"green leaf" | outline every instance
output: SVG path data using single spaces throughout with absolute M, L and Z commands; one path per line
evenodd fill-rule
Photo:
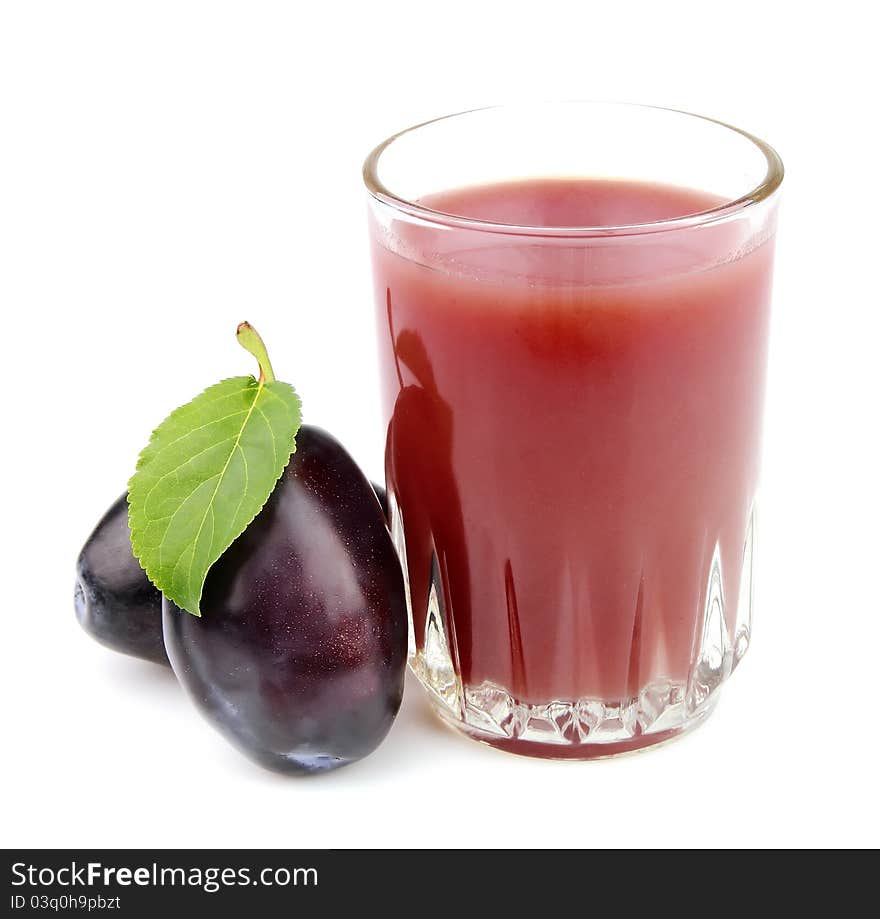
M 211 387 L 175 411 L 158 426 L 138 459 L 137 469 L 129 483 L 129 519 L 133 551 L 153 584 L 179 607 L 199 617 L 202 589 L 209 569 L 262 509 L 295 449 L 295 436 L 301 423 L 300 400 L 292 386 L 273 379 L 267 358 L 259 381 L 250 376 L 229 378 Z M 243 337 L 243 325 L 239 330 L 239 340 L 254 353 Z

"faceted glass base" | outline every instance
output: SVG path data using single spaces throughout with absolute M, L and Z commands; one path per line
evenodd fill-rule
M 636 751 L 671 740 L 701 724 L 712 711 L 717 700 L 717 693 L 689 711 L 686 688 L 666 683 L 645 689 L 638 698 L 612 705 L 592 700 L 580 700 L 576 702 L 552 702 L 538 705 L 518 702 L 502 689 L 486 684 L 475 690 L 465 689 L 464 717 L 458 717 L 432 686 L 427 686 L 433 707 L 447 724 L 471 738 L 508 752 L 535 757 L 582 760 L 602 758 Z
M 408 578 L 402 517 L 393 492 L 389 492 L 392 536 L 402 561 L 410 622 L 409 660 L 411 668 L 428 692 L 431 703 L 443 720 L 469 737 L 510 752 L 547 758 L 593 759 L 634 751 L 670 740 L 703 722 L 714 707 L 721 687 L 747 651 L 751 638 L 753 597 L 754 527 L 754 505 L 749 512 L 742 555 L 737 602 L 733 603 L 726 596 L 719 543 L 715 544 L 703 581 L 700 607 L 693 619 L 695 641 L 687 667 L 677 667 L 683 678 L 676 680 L 660 676 L 650 679 L 638 692 L 621 699 L 559 698 L 536 702 L 518 699 L 502 685 L 488 681 L 468 686 L 454 664 L 449 635 L 453 634 L 444 601 L 443 583 L 435 557 L 420 640 L 416 640 Z

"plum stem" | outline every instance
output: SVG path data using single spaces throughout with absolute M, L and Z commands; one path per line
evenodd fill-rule
M 257 360 L 260 372 L 258 382 L 263 383 L 273 382 L 275 378 L 273 370 L 264 342 L 254 327 L 249 322 L 241 322 L 237 328 L 236 336 L 239 343 Z

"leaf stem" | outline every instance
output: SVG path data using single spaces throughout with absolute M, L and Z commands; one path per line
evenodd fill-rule
M 264 342 L 254 327 L 249 322 L 241 322 L 237 328 L 236 336 L 238 341 L 257 361 L 260 369 L 259 382 L 264 383 L 273 382 L 275 378 L 273 370 Z

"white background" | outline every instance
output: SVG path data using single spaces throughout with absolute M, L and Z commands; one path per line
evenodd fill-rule
M 512 2 L 357 3 L 38 2 L 4 2 L 0 16 L 0 305 L 3 311 L 2 670 L 2 844 L 8 846 L 826 846 L 878 844 L 878 673 L 880 657 L 878 566 L 878 374 L 880 221 L 876 124 L 877 48 L 869 4 Z M 757 133 L 779 148 L 787 167 L 779 240 L 765 446 L 758 618 L 753 646 L 707 725 L 675 745 L 629 758 L 582 765 L 511 758 L 462 739 L 435 723 L 414 684 L 387 741 L 364 762 L 315 780 L 289 780 L 265 773 L 240 757 L 188 706 L 169 672 L 99 648 L 78 629 L 72 609 L 73 560 L 96 519 L 120 492 L 152 427 L 172 408 L 221 377 L 252 370 L 232 336 L 238 320 L 252 320 L 268 340 L 277 372 L 299 387 L 307 420 L 334 431 L 373 477 L 380 475 L 382 452 L 360 162 L 370 147 L 394 130 L 432 116 L 494 102 L 577 97 L 647 102 L 709 114 Z

